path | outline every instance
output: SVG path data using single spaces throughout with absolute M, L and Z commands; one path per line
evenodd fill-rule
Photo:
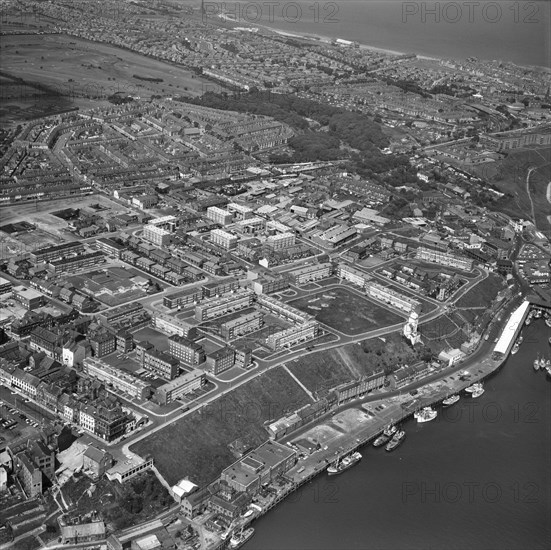
M 312 400 L 315 403 L 316 399 L 309 389 L 292 373 L 286 364 L 284 364 L 283 367 L 284 369 L 295 381 L 305 392 Z

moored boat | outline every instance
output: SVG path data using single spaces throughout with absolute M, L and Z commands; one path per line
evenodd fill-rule
M 229 548 L 235 550 L 239 548 L 253 536 L 254 532 L 254 528 L 249 528 L 234 534 L 231 538 L 229 544 Z
M 482 386 L 481 385 L 480 383 L 475 383 L 470 386 L 466 388 L 465 387 L 465 392 L 470 393 L 472 393 Z
M 392 437 L 391 441 L 387 444 L 385 448 L 388 452 L 392 451 L 402 443 L 405 438 L 406 433 L 402 430 L 400 430 Z
M 538 354 L 538 357 L 534 360 L 533 367 L 535 371 L 538 371 L 541 367 L 542 366 L 541 364 L 542 360 Z
M 383 432 L 379 437 L 377 437 L 373 443 L 373 447 L 379 447 L 387 443 L 397 431 L 397 427 L 393 425 L 389 425 Z
M 444 399 L 442 403 L 444 407 L 448 407 L 454 404 L 458 401 L 460 400 L 460 396 L 456 394 L 445 399 Z
M 355 452 L 345 457 L 341 460 L 338 460 L 327 468 L 328 475 L 335 475 L 343 472 L 351 467 L 357 463 L 361 460 L 362 456 L 359 452 Z
M 426 407 L 414 413 L 414 418 L 420 423 L 427 422 L 433 420 L 437 415 L 437 411 L 436 411 L 430 407 Z
M 471 393 L 471 397 L 473 398 L 477 398 L 482 395 L 485 391 L 485 390 L 481 385 L 480 387 L 475 390 L 475 391 Z
M 551 317 L 547 317 L 545 320 L 546 325 L 550 328 L 551 328 Z

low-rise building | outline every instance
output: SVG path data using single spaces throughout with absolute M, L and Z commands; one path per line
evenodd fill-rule
M 259 311 L 255 311 L 246 315 L 238 317 L 230 321 L 223 323 L 220 328 L 222 337 L 227 340 L 232 339 L 257 330 L 263 326 L 263 314 Z
M 204 321 L 222 316 L 229 313 L 248 307 L 252 304 L 253 300 L 254 292 L 250 290 L 242 290 L 238 292 L 218 298 L 214 298 L 206 300 L 195 306 L 195 318 L 199 321 Z
M 289 273 L 293 279 L 295 284 L 302 284 L 323 279 L 331 276 L 333 269 L 333 265 L 329 262 L 322 263 L 304 267 L 294 270 Z
M 267 338 L 266 343 L 271 349 L 276 350 L 286 347 L 291 347 L 299 343 L 313 339 L 317 337 L 319 329 L 319 322 L 312 320 L 301 324 L 296 325 L 292 327 L 272 334 Z

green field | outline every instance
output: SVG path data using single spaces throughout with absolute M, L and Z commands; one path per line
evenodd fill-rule
M 312 401 L 282 367 L 276 368 L 238 388 L 195 413 L 170 425 L 132 446 L 131 450 L 142 456 L 150 455 L 154 457 L 155 465 L 168 483 L 174 484 L 184 477 L 188 477 L 194 483 L 203 486 L 215 480 L 224 469 L 237 459 L 230 451 L 228 445 L 240 438 L 253 448 L 269 438 L 264 426 L 265 421 L 276 419 Z
M 340 288 L 319 292 L 297 300 L 290 302 L 291 305 L 316 317 L 317 320 L 348 335 L 357 335 L 373 329 L 393 325 L 403 321 L 403 317 L 392 310 L 383 307 L 354 292 L 344 288 Z

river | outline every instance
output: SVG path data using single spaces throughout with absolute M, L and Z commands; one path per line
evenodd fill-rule
M 551 384 L 544 372 L 535 372 L 531 365 L 538 353 L 551 357 L 551 348 L 547 341 L 551 332 L 542 321 L 536 321 L 522 331 L 525 339 L 517 354 L 508 358 L 503 367 L 485 382 L 485 393 L 475 401 L 467 395 L 449 409 L 441 410 L 434 421 L 422 425 L 408 419 L 403 426 L 407 433 L 406 441 L 392 454 L 369 446 L 362 449 L 363 459 L 356 467 L 331 479 L 324 473 L 300 489 L 254 524 L 256 534 L 243 548 L 247 550 L 424 550 L 431 549 L 466 550 L 534 550 L 551 548 Z

